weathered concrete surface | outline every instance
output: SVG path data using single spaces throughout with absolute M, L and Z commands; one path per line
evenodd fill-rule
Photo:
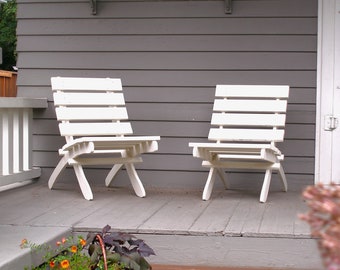
M 0 254 L 0 270 L 19 270 L 24 269 L 31 266 L 35 257 L 31 252 L 30 248 L 20 248 L 21 240 L 26 239 L 36 244 L 42 244 L 46 243 L 52 246 L 56 243 L 56 241 L 63 237 L 67 237 L 71 235 L 71 231 L 70 228 L 62 227 L 39 227 L 19 225 L 0 225 L 0 245 L 1 249 Z
M 311 239 L 297 239 L 277 238 L 227 237 L 205 236 L 153 235 L 140 235 L 139 237 L 145 240 L 150 246 L 154 247 L 158 256 L 151 256 L 149 261 L 156 264 L 199 266 L 230 267 L 259 268 L 284 269 L 300 269 L 319 270 L 323 269 L 315 240 Z
M 2 192 L 0 198 L 0 269 L 9 270 L 19 270 L 31 264 L 33 259 L 27 249 L 21 250 L 19 246 L 22 239 L 26 238 L 36 243 L 52 243 L 64 236 L 68 236 L 71 232 L 85 234 L 89 231 L 100 231 L 107 223 L 115 230 L 133 233 L 146 241 L 158 254 L 149 258 L 150 262 L 157 265 L 218 266 L 225 268 L 236 267 L 249 267 L 303 270 L 320 270 L 322 267 L 315 240 L 311 239 L 308 225 L 299 219 L 297 215 L 307 210 L 305 203 L 301 199 L 301 192 L 293 191 L 284 192 L 278 191 L 271 192 L 269 201 L 264 204 L 258 203 L 258 195 L 256 191 L 215 191 L 210 201 L 201 201 L 201 193 L 172 191 L 147 190 L 147 198 L 137 198 L 130 189 L 118 188 L 92 187 L 96 198 L 92 201 L 84 200 L 77 185 L 57 185 L 55 190 L 48 190 L 47 183 L 39 182 L 27 186 Z

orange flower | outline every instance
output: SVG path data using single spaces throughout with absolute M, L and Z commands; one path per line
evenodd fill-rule
M 53 268 L 55 267 L 55 262 L 54 261 L 50 261 L 49 265 L 52 269 Z
M 20 246 L 22 248 L 26 247 L 27 242 L 28 243 L 27 239 L 22 239 Z
M 81 246 L 85 246 L 86 244 L 86 240 L 85 240 L 81 238 L 80 237 L 79 242 Z
M 77 246 L 73 245 L 70 250 L 71 250 L 72 253 L 76 253 L 77 251 Z
M 61 241 L 57 241 L 56 244 L 57 246 L 61 246 L 60 245 L 65 243 L 67 240 L 66 238 L 62 238 Z
M 62 269 L 65 269 L 69 268 L 70 264 L 68 260 L 62 260 L 60 264 Z

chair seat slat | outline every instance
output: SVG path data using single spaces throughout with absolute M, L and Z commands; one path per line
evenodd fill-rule
M 80 157 L 76 159 L 70 159 L 68 163 L 69 163 L 69 165 L 79 164 L 82 165 L 110 165 L 124 162 L 135 163 L 141 162 L 143 161 L 141 157 L 125 158 L 118 157 L 116 158 L 112 157 L 106 158 L 94 158 L 96 157 L 88 158 L 84 158 Z
M 261 162 L 265 160 L 266 161 L 273 163 L 275 162 L 275 160 L 267 159 L 262 158 L 260 155 L 239 155 L 225 154 L 221 154 L 217 156 L 217 160 L 220 161 L 225 161 L 230 160 L 242 162 L 242 160 L 253 160 L 254 162 L 258 161 Z

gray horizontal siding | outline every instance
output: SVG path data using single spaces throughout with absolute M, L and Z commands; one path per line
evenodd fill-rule
M 122 79 L 129 115 L 135 133 L 139 135 L 162 135 L 158 152 L 145 155 L 143 164 L 137 164 L 142 176 L 146 176 L 146 185 L 169 186 L 169 181 L 173 181 L 175 189 L 185 185 L 194 188 L 201 187 L 206 177 L 206 169 L 201 167 L 201 161 L 192 157 L 188 143 L 194 141 L 205 141 L 208 135 L 215 84 L 288 84 L 291 88 L 288 109 L 285 141 L 279 145 L 285 155 L 284 167 L 288 175 L 288 181 L 313 183 L 314 160 L 316 78 L 317 14 L 317 0 L 280 0 L 276 1 L 256 0 L 233 0 L 233 14 L 224 15 L 224 0 L 192 1 L 124 1 L 106 0 L 98 1 L 98 15 L 91 15 L 90 4 L 84 0 L 55 1 L 51 0 L 18 0 L 18 39 L 19 95 L 33 97 L 47 97 L 50 105 L 46 111 L 35 111 L 34 134 L 34 164 L 43 168 L 43 179 L 48 178 L 50 171 L 58 161 L 57 149 L 65 142 L 58 134 L 50 87 L 50 76 L 117 77 Z M 88 170 L 89 175 L 95 174 L 97 179 L 104 176 L 106 166 Z M 119 178 L 125 178 L 123 173 Z
M 133 122 L 133 126 L 135 133 L 142 135 L 151 135 L 156 133 L 161 136 L 168 137 L 180 137 L 203 138 L 207 138 L 208 133 L 209 129 L 209 123 L 201 122 L 179 122 L 173 121 L 169 122 L 165 121 L 158 122 L 154 121 L 140 121 L 136 122 Z M 286 126 L 285 139 L 314 139 L 314 125 L 288 124 Z M 36 134 L 58 134 L 58 128 L 54 121 L 46 120 L 35 120 L 36 124 L 35 129 Z M 136 132 L 137 129 L 140 132 Z
M 194 159 L 189 155 L 162 155 L 148 154 L 143 156 L 143 163 L 137 164 L 135 169 L 162 171 L 157 174 L 157 171 L 153 177 L 162 181 L 162 174 L 166 171 L 174 171 L 175 167 L 177 169 L 175 171 L 192 171 L 194 175 L 196 171 L 207 171 L 207 168 L 201 168 L 201 163 L 198 159 Z M 287 174 L 308 174 L 310 170 L 312 170 L 314 166 L 313 158 L 297 157 L 287 157 L 285 161 L 285 165 Z M 55 153 L 47 152 L 35 152 L 33 157 L 38 166 L 47 167 L 53 167 L 58 161 L 58 157 Z M 102 166 L 98 166 L 98 168 L 104 168 L 108 169 L 108 167 Z M 105 178 L 102 174 L 102 178 L 104 177 L 103 182 Z
M 160 102 L 139 103 L 127 103 L 127 106 L 129 118 L 132 122 L 137 121 L 167 121 L 190 122 L 194 121 L 197 122 L 209 122 L 211 119 L 211 111 L 213 107 L 213 103 L 201 103 L 197 104 L 192 102 L 189 97 L 187 100 L 183 96 L 181 101 L 179 95 L 178 102 L 158 103 Z M 298 104 L 288 104 L 287 124 L 314 124 L 315 120 L 315 105 L 305 104 L 302 105 Z M 52 105 L 49 108 L 45 110 L 35 114 L 35 118 L 46 119 L 56 118 L 54 109 Z
M 27 35 L 19 37 L 20 41 L 17 49 L 32 52 L 91 52 L 95 51 L 106 52 L 181 52 L 185 51 L 194 52 L 289 52 L 316 52 L 316 35 L 295 35 L 293 34 L 281 36 L 277 35 L 257 35 L 252 36 L 239 34 L 231 35 L 177 35 L 173 34 L 169 35 L 146 35 L 140 36 L 122 35 L 118 36 L 104 35 L 81 35 L 78 34 L 69 36 L 65 35 L 61 36 L 39 35 Z M 37 38 L 40 42 L 35 42 Z M 22 48 L 23 44 L 26 47 Z
M 209 87 L 195 86 L 197 87 L 170 86 L 172 87 L 162 86 L 163 87 L 147 86 L 129 87 L 125 86 L 124 89 L 125 98 L 127 102 L 140 103 L 146 102 L 147 103 L 153 102 L 162 103 L 189 103 L 187 102 L 196 103 L 204 103 L 209 102 L 212 104 L 214 97 L 214 86 Z M 290 87 L 290 93 L 289 104 L 309 105 L 314 104 L 315 106 L 316 98 L 315 88 L 296 88 Z M 25 96 L 36 96 L 40 94 L 45 94 L 48 99 L 52 101 L 52 92 L 50 86 L 43 86 L 39 85 L 31 86 L 25 85 Z
M 90 69 L 94 66 L 99 66 L 103 69 L 126 70 L 230 70 L 314 70 L 316 63 L 316 53 L 302 53 L 288 52 L 284 53 L 272 52 L 176 52 L 83 52 L 65 52 L 57 53 L 53 52 L 37 53 L 28 52 L 21 54 L 20 63 L 26 63 L 26 65 L 21 64 L 21 68 L 39 68 L 42 66 L 49 69 L 58 68 L 75 69 Z M 67 57 L 68 61 L 66 63 L 64 57 Z
M 289 152 L 291 157 L 303 157 L 314 158 L 314 139 L 305 139 L 302 143 L 300 139 L 288 139 L 283 143 L 279 145 L 279 146 L 283 153 Z M 180 154 L 191 155 L 191 148 L 188 147 L 188 143 L 192 141 L 192 138 L 184 137 L 180 137 L 163 137 L 157 154 Z M 41 152 L 49 151 L 56 152 L 56 146 L 62 147 L 64 143 L 64 139 L 57 135 L 51 136 L 51 134 L 40 134 L 36 135 L 33 141 L 34 148 L 38 151 L 43 151 Z M 206 141 L 202 138 L 195 138 L 195 141 L 200 142 Z
M 276 71 L 272 70 L 262 71 L 257 70 L 251 71 L 247 70 L 225 71 L 218 70 L 213 71 L 189 70 L 185 71 L 181 70 L 110 70 L 108 69 L 102 70 L 97 67 L 93 66 L 92 69 L 45 69 L 41 67 L 38 69 L 22 69 L 18 81 L 19 86 L 23 85 L 32 86 L 49 86 L 51 76 L 58 76 L 107 77 L 113 77 L 122 78 L 122 81 L 125 86 L 160 87 L 209 87 L 210 91 L 214 94 L 213 87 L 217 84 L 280 84 L 282 85 L 287 84 L 294 88 L 315 88 L 316 82 L 316 71 L 305 70 L 291 71 L 292 70 Z
M 173 1 L 155 0 L 148 1 L 142 0 L 100 0 L 97 5 L 98 13 L 103 18 L 149 18 L 198 17 L 202 18 L 221 17 L 225 17 L 224 10 L 224 0 L 200 0 L 190 1 L 177 0 Z M 310 0 L 289 0 L 283 1 L 253 0 L 243 1 L 233 0 L 233 17 L 315 17 L 317 13 L 317 2 Z M 22 5 L 18 13 L 18 18 L 88 18 L 90 8 L 87 0 L 70 0 L 58 1 L 38 0 L 34 1 L 28 0 L 21 0 Z M 74 4 L 77 4 L 77 13 L 74 12 Z M 40 13 L 37 17 L 38 11 Z
M 238 34 L 257 35 L 261 34 L 272 35 L 279 34 L 312 35 L 316 33 L 317 18 L 234 18 L 230 17 L 227 21 L 226 18 L 193 18 L 189 19 L 175 18 L 166 18 L 162 19 L 158 18 L 128 19 L 81 19 L 49 19 L 39 20 L 35 19 L 29 20 L 25 20 L 25 23 L 18 25 L 17 32 L 20 35 L 24 34 L 27 35 L 91 35 L 163 35 L 226 35 Z

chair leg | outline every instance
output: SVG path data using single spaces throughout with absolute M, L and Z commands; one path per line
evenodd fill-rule
M 82 166 L 78 164 L 74 164 L 73 167 L 78 180 L 79 185 L 83 195 L 86 200 L 93 200 L 93 196 L 92 191 L 84 173 Z
M 279 175 L 283 185 L 284 191 L 287 192 L 288 188 L 288 186 L 286 178 L 282 165 L 280 164 L 278 171 Z
M 49 190 L 50 189 L 52 189 L 55 182 L 59 175 L 63 170 L 66 166 L 67 165 L 68 157 L 64 156 L 63 156 L 60 160 L 50 177 L 48 183 Z
M 228 189 L 228 184 L 226 180 L 224 170 L 221 168 L 217 168 L 217 172 L 219 176 L 223 183 L 225 189 Z
M 202 197 L 202 200 L 209 200 L 212 192 L 213 187 L 215 180 L 216 171 L 217 169 L 213 167 L 211 168 L 210 169 L 209 174 L 205 185 Z
M 263 184 L 260 197 L 260 202 L 266 202 L 270 185 L 272 172 L 272 169 L 267 169 L 265 173 L 265 175 Z
M 105 184 L 108 188 L 109 187 L 114 178 L 120 169 L 122 168 L 123 164 L 115 164 L 108 174 L 105 180 Z
M 134 165 L 130 163 L 125 163 L 127 164 L 124 164 L 130 179 L 130 181 L 137 196 L 140 197 L 145 197 L 146 195 L 146 193 L 142 183 L 135 169 Z

